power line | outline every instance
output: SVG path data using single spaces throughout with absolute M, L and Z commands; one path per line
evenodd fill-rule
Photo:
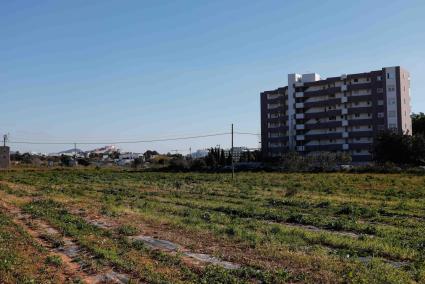
M 231 132 L 224 132 L 222 133 L 217 133 L 201 135 L 191 136 L 178 137 L 170 138 L 163 138 L 147 140 L 122 141 L 110 141 L 88 142 L 80 142 L 76 141 L 68 142 L 52 142 L 44 141 L 46 142 L 38 141 L 10 141 L 7 143 L 14 144 L 19 144 L 42 145 L 65 145 L 72 144 L 87 145 L 110 144 L 131 144 L 146 143 L 157 142 L 170 141 L 185 140 L 201 138 L 229 135 Z
M 245 135 L 249 135 L 258 136 L 262 134 L 258 133 L 244 132 L 236 132 L 235 130 L 234 134 Z

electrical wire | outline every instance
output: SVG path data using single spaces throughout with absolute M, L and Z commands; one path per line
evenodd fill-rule
M 79 141 L 69 142 L 50 142 L 44 141 L 46 142 L 40 141 L 8 141 L 9 144 L 18 144 L 41 145 L 67 145 L 71 144 L 88 145 L 111 144 L 133 144 L 146 143 L 157 142 L 170 141 L 185 140 L 201 138 L 229 135 L 232 133 L 228 132 L 224 132 L 222 133 L 217 133 L 201 135 L 189 136 L 169 138 L 164 138 L 145 140 L 123 141 L 110 141 L 88 142 Z

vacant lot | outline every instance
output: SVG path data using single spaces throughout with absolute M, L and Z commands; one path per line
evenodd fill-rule
M 401 283 L 425 282 L 425 177 L 405 174 L 306 174 L 240 173 L 233 182 L 228 174 L 166 173 L 131 172 L 117 170 L 58 169 L 54 170 L 17 170 L 0 173 L 0 283 L 26 282 L 57 283 L 103 282 L 160 283 Z

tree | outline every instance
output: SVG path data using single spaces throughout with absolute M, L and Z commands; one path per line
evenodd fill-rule
M 412 120 L 412 131 L 414 135 L 419 134 L 425 134 L 425 114 L 422 112 L 421 112 L 417 114 L 413 113 L 411 116 Z
M 176 158 L 171 159 L 169 165 L 169 169 L 174 170 L 180 171 L 182 170 L 186 170 L 189 168 L 189 164 L 188 163 L 185 159 L 176 157 Z
M 71 158 L 69 156 L 65 155 L 61 155 L 61 156 L 60 160 L 62 165 L 65 166 L 70 166 L 71 164 Z
M 135 169 L 136 167 L 136 169 L 140 166 L 141 166 L 143 161 L 141 157 L 137 157 L 139 158 L 135 158 L 133 161 L 133 164 L 132 164 Z
M 159 155 L 160 154 L 156 151 L 148 150 L 143 154 L 145 161 L 146 161 L 150 160 L 152 157 L 153 156 Z
M 378 162 L 384 163 L 385 162 L 392 162 L 398 164 L 404 164 L 421 165 L 425 164 L 425 134 L 407 135 L 402 135 L 394 133 L 388 132 L 383 133 L 375 139 L 374 150 L 374 159 Z
M 221 166 L 223 167 L 226 166 L 226 161 L 224 149 L 221 149 L 219 160 L 220 167 Z
M 217 165 L 217 161 L 216 154 L 214 148 L 210 148 L 208 154 L 205 158 L 206 165 L 210 167 L 216 167 Z
M 384 132 L 375 139 L 374 147 L 373 151 L 375 161 L 380 162 L 391 162 L 399 164 L 405 164 L 410 162 L 411 146 L 411 141 L 410 136 L 406 135 L 402 135 L 391 132 Z
M 194 170 L 205 170 L 207 167 L 207 165 L 204 159 L 200 158 L 201 159 L 197 159 L 193 160 L 192 164 L 191 165 L 191 169 Z

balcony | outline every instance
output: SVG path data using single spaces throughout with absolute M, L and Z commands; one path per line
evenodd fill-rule
M 306 151 L 338 151 L 342 150 L 342 144 L 329 144 L 327 145 L 306 145 L 305 147 Z
M 350 149 L 355 150 L 370 150 L 372 147 L 372 143 L 350 143 L 349 146 Z
M 341 110 L 341 114 L 343 115 L 347 115 L 348 113 L 348 109 L 345 108 Z
M 348 97 L 348 102 L 356 102 L 367 101 L 371 101 L 373 99 L 373 95 L 360 95 L 358 96 L 354 96 Z
M 283 133 L 281 132 L 287 133 L 285 132 L 289 130 L 289 127 L 287 126 L 279 126 L 275 127 L 268 127 L 268 132 L 275 133 Z
M 301 151 L 299 152 L 305 151 L 305 147 L 303 146 L 297 146 L 297 151 Z
M 325 111 L 313 113 L 306 113 L 305 116 L 306 119 L 322 118 L 327 117 L 341 115 L 341 110 L 327 110 L 329 111 Z
M 354 132 L 350 132 L 349 135 L 350 138 L 357 138 L 368 137 L 372 137 L 374 136 L 374 132 L 372 131 L 352 131 Z
M 279 147 L 268 147 L 268 151 L 271 153 L 279 153 L 283 152 L 287 150 L 287 147 L 285 146 L 281 146 Z
M 305 129 L 307 130 L 316 129 L 331 128 L 340 127 L 341 125 L 341 121 L 331 121 L 329 122 L 316 123 L 310 124 L 305 124 Z
M 296 116 L 296 119 L 304 119 L 305 116 L 304 113 L 298 113 L 294 116 Z
M 272 123 L 279 122 L 286 122 L 288 120 L 288 116 L 286 115 L 284 115 L 282 116 L 270 118 L 267 118 L 267 121 Z
M 343 128 L 344 127 L 349 125 L 348 121 L 347 120 L 343 120 L 342 123 Z
M 342 138 L 348 138 L 349 137 L 349 133 L 347 132 L 343 132 L 342 134 Z
M 300 87 L 304 86 L 304 83 L 302 82 L 295 82 L 294 85 L 296 87 Z
M 342 136 L 342 134 L 337 132 L 334 132 L 332 133 L 311 134 L 306 134 L 305 137 L 306 140 L 323 140 L 336 139 L 340 139 Z
M 296 130 L 304 130 L 305 129 L 305 125 L 303 124 L 296 124 Z
M 270 104 L 284 104 L 285 100 L 285 97 L 281 96 L 279 97 L 275 97 L 267 100 L 267 103 Z
M 350 108 L 348 112 L 349 114 L 353 114 L 368 113 L 372 113 L 374 109 L 372 108 L 374 107 L 352 107 L 354 108 Z
M 342 147 L 343 150 L 349 150 L 349 144 L 343 144 Z
M 343 92 L 348 90 L 347 85 L 341 85 L 341 91 Z
M 357 84 L 353 84 L 349 86 L 348 90 L 351 91 L 356 90 L 369 89 L 371 88 L 371 84 L 369 83 L 361 83 Z
M 318 107 L 326 107 L 332 105 L 336 105 L 341 103 L 341 99 L 339 98 L 332 98 L 334 99 L 330 99 L 313 102 L 305 102 L 304 104 L 305 108 Z
M 296 92 L 295 95 L 296 98 L 303 98 L 304 97 L 304 93 L 302 92 Z
M 297 108 L 304 108 L 304 103 L 296 103 L 295 106 Z
M 305 91 L 304 93 L 304 97 L 309 98 L 313 97 L 329 95 L 330 94 L 334 94 L 340 91 L 340 88 L 338 87 L 332 87 L 330 88 L 317 90 L 311 91 Z
M 283 136 L 279 137 L 269 137 L 268 136 L 267 141 L 272 142 L 282 142 L 286 143 L 288 141 L 288 137 L 286 136 Z
M 349 126 L 358 126 L 371 125 L 373 124 L 373 120 L 371 119 L 353 119 L 349 121 L 348 121 Z
M 305 136 L 303 135 L 297 135 L 296 138 L 297 141 L 304 141 L 305 140 Z
M 341 99 L 341 103 L 347 103 L 348 102 L 348 98 L 346 97 L 342 97 Z

